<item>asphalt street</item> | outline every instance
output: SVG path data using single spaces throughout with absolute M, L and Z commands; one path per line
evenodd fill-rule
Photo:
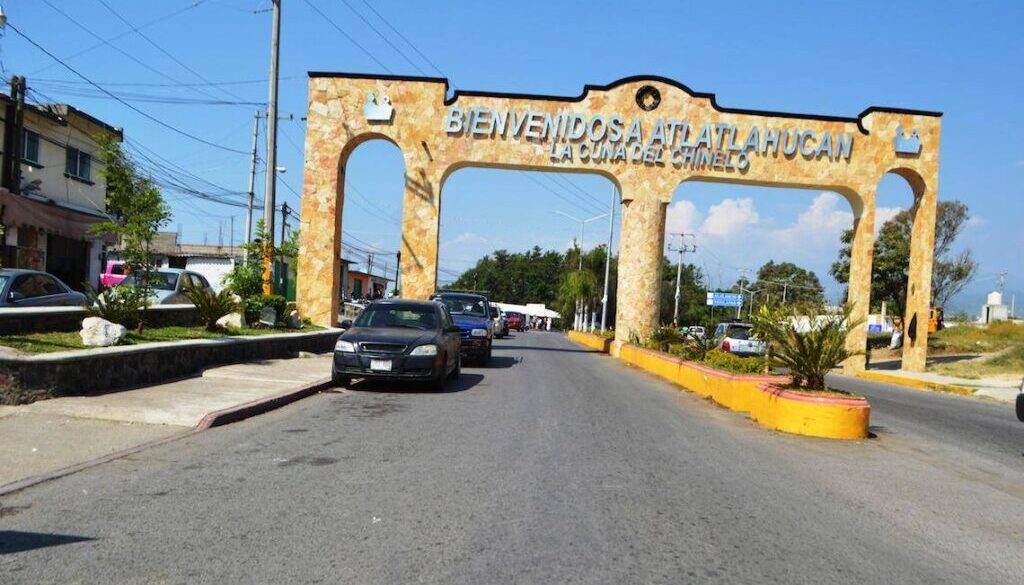
M 1014 426 L 1010 407 L 841 379 L 835 382 L 865 392 L 873 406 L 874 438 L 852 443 L 779 434 L 609 357 L 588 352 L 555 333 L 530 332 L 499 342 L 491 368 L 466 368 L 460 381 L 442 394 L 408 390 L 384 384 L 319 395 L 241 423 L 208 431 L 14 494 L 0 502 L 0 583 L 217 583 L 441 583 L 490 584 L 602 583 L 859 584 L 1020 583 L 1024 562 L 1024 425 Z

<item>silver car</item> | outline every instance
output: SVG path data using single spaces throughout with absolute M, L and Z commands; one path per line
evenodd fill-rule
M 79 292 L 74 291 L 59 279 L 48 273 L 41 271 L 22 269 L 0 269 L 0 307 L 5 308 L 35 307 L 46 306 L 82 306 L 86 301 L 86 296 Z
M 187 296 L 188 292 L 195 289 L 213 290 L 205 277 L 198 273 L 182 269 L 170 268 L 160 268 L 150 272 L 152 280 L 152 300 L 154 304 L 162 305 L 171 304 L 191 304 Z M 138 282 L 135 274 L 129 274 L 118 286 L 135 286 Z

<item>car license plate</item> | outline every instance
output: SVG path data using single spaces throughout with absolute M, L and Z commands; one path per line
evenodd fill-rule
M 385 360 L 371 359 L 370 364 L 370 369 L 376 371 L 390 371 L 392 368 L 392 360 Z

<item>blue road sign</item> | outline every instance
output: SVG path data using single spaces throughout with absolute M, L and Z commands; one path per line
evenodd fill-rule
M 738 293 L 716 292 L 712 292 L 708 291 L 706 299 L 706 304 L 710 306 L 727 307 L 741 307 L 743 304 L 743 299 L 742 294 Z

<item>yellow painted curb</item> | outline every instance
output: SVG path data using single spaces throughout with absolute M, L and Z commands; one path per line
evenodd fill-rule
M 749 413 L 751 418 L 763 426 L 791 434 L 838 439 L 862 439 L 868 436 L 870 405 L 861 397 L 841 398 L 794 391 L 780 387 L 790 383 L 790 378 L 782 376 L 761 376 L 733 374 L 628 344 L 621 344 L 618 357 L 623 361 L 640 368 L 735 411 Z M 585 343 L 579 336 L 571 333 L 569 338 L 580 343 Z
M 601 336 L 583 332 L 575 331 L 568 331 L 568 337 L 570 340 L 600 352 L 608 354 L 612 339 Z
M 974 394 L 976 390 L 971 387 L 924 380 L 892 374 L 887 374 L 875 371 L 859 371 L 856 375 L 864 379 L 909 387 L 916 389 L 938 391 L 968 396 Z

